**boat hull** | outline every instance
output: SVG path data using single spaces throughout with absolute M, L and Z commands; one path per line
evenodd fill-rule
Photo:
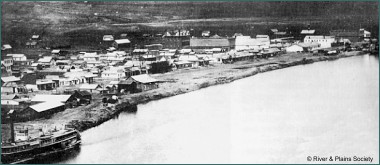
M 66 156 L 76 152 L 79 151 L 81 142 L 82 141 L 78 140 L 74 143 L 70 144 L 70 145 L 63 148 L 53 148 L 57 146 L 58 145 L 41 148 L 37 148 L 39 149 L 28 153 L 23 153 L 19 154 L 17 158 L 12 155 L 8 155 L 6 156 L 2 155 L 2 159 L 1 159 L 3 164 L 20 164 L 31 163 L 35 164 L 40 162 L 44 162 L 53 161 L 57 159 L 62 158 Z

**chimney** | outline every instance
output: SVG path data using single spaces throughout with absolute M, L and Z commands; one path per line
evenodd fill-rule
M 13 116 L 14 111 L 13 109 L 8 112 L 8 117 L 10 120 L 11 134 L 11 143 L 14 143 L 15 141 L 15 134 L 14 125 L 13 118 L 14 114 Z

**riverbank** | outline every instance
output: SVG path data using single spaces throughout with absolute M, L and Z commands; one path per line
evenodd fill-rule
M 123 95 L 119 97 L 120 103 L 114 107 L 104 107 L 101 102 L 101 97 L 99 96 L 89 105 L 66 110 L 58 113 L 47 119 L 43 119 L 27 122 L 24 124 L 69 124 L 81 131 L 94 127 L 117 116 L 120 113 L 135 108 L 137 104 L 146 103 L 150 101 L 186 93 L 215 85 L 227 83 L 240 79 L 261 73 L 274 70 L 321 61 L 335 60 L 341 58 L 342 58 L 365 54 L 362 52 L 356 51 L 354 52 L 348 52 L 333 56 L 314 56 L 308 53 L 297 53 L 285 54 L 280 56 L 267 59 L 257 59 L 249 61 L 243 61 L 230 64 L 217 64 L 206 67 L 187 69 L 178 70 L 162 74 L 155 74 L 150 76 L 165 82 L 159 84 L 159 88 L 154 90 L 128 95 Z

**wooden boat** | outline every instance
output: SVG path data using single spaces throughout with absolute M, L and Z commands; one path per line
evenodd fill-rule
M 2 148 L 1 159 L 2 163 L 7 164 L 13 164 L 24 163 L 29 162 L 36 159 L 43 159 L 53 154 L 61 154 L 65 152 L 69 151 L 80 146 L 81 140 L 80 134 L 77 130 L 70 128 L 66 128 L 61 130 L 56 130 L 49 133 L 36 138 L 24 141 L 13 142 L 9 143 L 2 143 Z M 14 131 L 11 132 L 14 133 Z

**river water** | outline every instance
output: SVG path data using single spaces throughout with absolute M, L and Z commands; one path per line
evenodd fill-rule
M 376 57 L 366 55 L 325 62 L 321 62 L 278 70 L 256 75 L 227 84 L 210 87 L 201 90 L 139 105 L 137 114 L 122 113 L 117 118 L 82 133 L 82 144 L 80 152 L 64 161 L 57 163 L 79 163 L 83 164 L 92 163 L 196 163 L 308 163 L 307 156 L 329 157 L 334 156 L 354 157 L 374 157 L 373 163 L 379 163 L 379 63 Z M 371 163 L 369 162 L 352 162 L 334 162 L 337 163 Z

